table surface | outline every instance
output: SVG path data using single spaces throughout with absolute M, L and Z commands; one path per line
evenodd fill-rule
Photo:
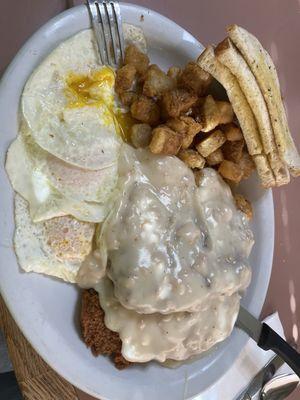
M 230 23 L 237 23 L 247 28 L 259 37 L 271 55 L 278 69 L 283 95 L 287 108 L 289 123 L 295 139 L 300 149 L 300 137 L 297 130 L 300 125 L 300 81 L 299 77 L 300 51 L 297 40 L 300 35 L 300 0 L 255 0 L 251 1 L 245 0 L 187 0 L 183 11 L 183 2 L 178 0 L 135 0 L 134 3 L 149 7 L 169 17 L 187 29 L 204 44 L 217 43 L 225 37 L 225 26 Z M 300 224 L 300 214 L 298 210 L 298 197 L 300 193 L 300 179 L 285 187 L 274 190 L 276 229 L 274 262 L 271 280 L 262 316 L 277 310 L 283 323 L 287 338 L 292 339 L 299 345 L 300 296 L 297 285 L 300 281 L 300 269 L 298 265 L 298 251 Z M 35 30 L 49 19 L 72 4 L 72 0 L 23 0 L 17 3 L 5 1 L 0 1 L 0 37 L 8 39 L 0 41 L 0 73 L 3 71 L 23 43 Z M 70 390 L 67 395 L 55 397 L 55 399 L 72 399 L 89 400 L 93 398 L 80 392 L 61 380 L 36 354 L 30 347 L 22 353 L 23 367 L 29 374 L 29 365 L 42 364 L 40 373 L 42 377 L 37 384 L 39 388 L 49 385 L 51 379 L 55 380 L 56 388 L 64 386 Z M 16 326 L 7 317 L 4 326 L 8 326 L 20 335 Z M 27 387 L 26 395 L 29 400 L 40 398 L 33 393 L 30 398 Z M 300 390 L 291 396 L 289 400 L 299 399 Z M 24 376 L 19 374 L 18 379 L 22 386 Z M 24 359 L 35 361 L 27 365 Z M 82 2 L 74 0 L 75 5 Z M 44 387 L 40 390 L 48 390 Z M 16 363 L 12 360 L 15 368 Z

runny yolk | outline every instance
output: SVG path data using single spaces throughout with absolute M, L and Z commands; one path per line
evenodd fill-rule
M 103 115 L 105 123 L 111 124 L 113 120 L 117 132 L 125 142 L 130 142 L 130 133 L 131 127 L 137 122 L 131 116 L 130 112 L 125 113 L 114 109 L 114 93 L 115 75 L 113 70 L 108 67 L 104 67 L 101 69 L 93 72 L 89 75 L 83 75 L 72 73 L 70 73 L 66 79 L 66 85 L 65 94 L 68 100 L 68 107 L 73 108 L 77 108 L 87 106 L 105 107 L 106 111 Z
M 117 126 L 116 128 L 118 133 L 125 142 L 130 142 L 130 134 L 132 126 L 138 122 L 132 117 L 130 112 L 123 113 L 119 111 L 115 113 L 115 118 L 117 122 Z
M 114 87 L 115 79 L 114 72 L 109 67 L 105 67 L 88 75 L 83 75 L 70 73 L 66 80 L 67 85 L 66 90 L 66 95 L 69 101 L 69 107 L 82 107 L 88 105 L 102 105 L 111 106 L 113 102 L 113 95 L 110 90 Z

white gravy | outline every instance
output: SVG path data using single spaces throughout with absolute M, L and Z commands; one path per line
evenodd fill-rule
M 147 362 L 151 360 L 163 362 L 167 359 L 184 360 L 195 354 L 199 354 L 207 350 L 217 343 L 225 339 L 232 331 L 239 308 L 239 295 L 221 296 L 206 303 L 202 311 L 193 313 L 181 312 L 164 315 L 158 313 L 145 315 L 139 314 L 122 306 L 114 296 L 113 285 L 109 278 L 104 278 L 95 288 L 99 293 L 100 303 L 105 313 L 105 323 L 108 328 L 119 333 L 122 341 L 122 354 L 128 360 L 134 362 Z
M 115 296 L 124 307 L 145 314 L 158 312 L 164 314 L 181 311 L 195 312 L 202 310 L 209 310 L 214 302 L 220 303 L 224 296 L 229 297 L 249 286 L 251 274 L 248 259 L 253 243 L 253 236 L 245 216 L 237 210 L 230 190 L 214 169 L 204 168 L 200 187 L 196 186 L 192 171 L 176 157 L 156 156 L 145 150 L 134 150 L 126 146 L 120 160 L 119 181 L 120 195 L 102 229 L 101 236 L 101 252 L 107 254 L 103 261 L 104 267 L 109 258 L 108 275 L 113 282 Z
M 102 262 L 101 254 L 99 250 L 92 250 L 87 256 L 82 263 L 78 272 L 76 276 L 76 283 L 82 288 L 88 289 L 99 283 L 102 278 L 104 277 L 105 273 L 105 268 Z

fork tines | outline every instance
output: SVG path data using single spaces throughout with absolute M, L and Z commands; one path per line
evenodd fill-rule
M 100 55 L 101 63 L 105 65 L 109 65 L 113 67 L 116 67 L 120 65 L 124 59 L 124 44 L 121 15 L 119 3 L 117 0 L 87 0 L 87 4 L 90 14 L 93 28 Z

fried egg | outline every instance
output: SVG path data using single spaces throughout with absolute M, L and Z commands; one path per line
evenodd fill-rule
M 21 102 L 23 115 L 33 138 L 38 145 L 60 159 L 73 165 L 84 168 L 94 170 L 105 168 L 117 162 L 121 140 L 116 130 L 113 108 L 114 98 L 114 71 L 107 67 L 100 65 L 93 34 L 91 30 L 85 30 L 67 40 L 58 46 L 36 69 L 25 86 Z
M 107 213 L 107 205 L 100 203 L 76 200 L 75 198 L 68 197 L 56 189 L 52 184 L 48 174 L 45 171 L 45 158 L 40 148 L 27 137 L 20 134 L 10 147 L 7 154 L 6 165 L 6 169 L 13 187 L 16 192 L 17 192 L 29 202 L 30 206 L 30 213 L 33 223 L 58 216 L 71 215 L 83 221 L 94 222 L 99 222 L 103 220 Z M 77 190 L 74 186 L 71 190 Z
M 14 238 L 14 246 L 20 267 L 27 272 L 36 272 L 54 276 L 69 282 L 75 282 L 76 276 L 82 262 L 87 255 L 91 250 L 95 226 L 93 223 L 79 221 L 72 217 L 68 216 L 54 218 L 48 221 L 34 223 L 31 219 L 27 201 L 17 194 L 15 195 L 15 216 L 16 226 Z

